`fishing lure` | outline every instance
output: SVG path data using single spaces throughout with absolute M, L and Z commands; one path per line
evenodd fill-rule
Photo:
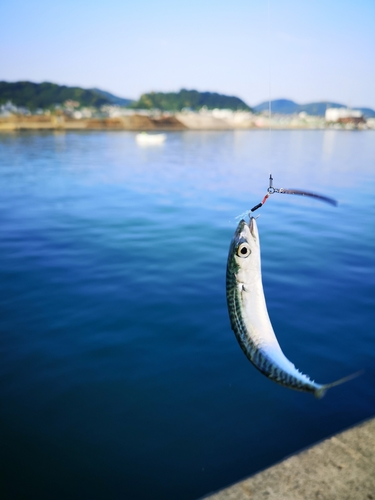
M 242 219 L 239 223 L 230 246 L 227 264 L 226 279 L 226 292 L 228 309 L 231 326 L 240 345 L 246 356 L 257 369 L 270 379 L 286 387 L 301 391 L 313 393 L 317 398 L 321 398 L 329 388 L 339 385 L 359 375 L 358 373 L 328 384 L 318 384 L 298 370 L 286 357 L 282 351 L 275 335 L 268 313 L 263 289 L 261 273 L 260 241 L 256 220 L 252 213 L 261 204 L 250 211 L 248 224 Z M 323 201 L 327 201 L 325 196 Z

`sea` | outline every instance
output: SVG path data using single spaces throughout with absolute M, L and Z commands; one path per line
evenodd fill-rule
M 249 476 L 306 447 L 375 415 L 375 132 L 328 130 L 171 131 L 162 145 L 139 146 L 134 133 L 121 131 L 3 133 L 0 137 L 0 495 L 2 499 L 112 499 L 195 500 Z M 313 198 L 274 193 L 257 212 L 265 296 L 270 317 L 282 350 L 296 367 L 320 383 L 327 383 L 361 370 L 358 378 L 329 390 L 323 399 L 281 387 L 260 374 L 244 356 L 231 329 L 226 304 L 225 277 L 228 248 L 241 215 L 263 200 L 271 172 L 276 188 L 298 188 L 337 199 L 337 207 Z

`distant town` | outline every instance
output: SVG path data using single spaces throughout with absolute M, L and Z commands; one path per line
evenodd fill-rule
M 226 96 L 221 94 L 182 89 L 178 92 L 143 94 L 138 101 L 120 98 L 109 93 L 98 89 L 84 89 L 48 83 L 37 84 L 30 82 L 0 82 L 0 132 L 30 130 L 132 130 L 137 131 L 204 130 L 267 129 L 296 129 L 375 130 L 375 112 L 369 108 L 352 109 L 337 103 L 324 102 L 301 105 L 285 99 L 266 102 L 252 108 L 235 96 Z

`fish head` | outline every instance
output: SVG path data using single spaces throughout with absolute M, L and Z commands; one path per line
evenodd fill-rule
M 259 235 L 256 220 L 253 216 L 247 224 L 245 220 L 240 221 L 235 232 L 231 245 L 228 264 L 231 260 L 233 271 L 241 282 L 243 278 L 241 276 L 243 272 L 249 277 L 257 275 L 260 269 L 260 248 Z

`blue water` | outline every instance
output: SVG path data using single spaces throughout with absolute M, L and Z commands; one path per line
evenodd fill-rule
M 164 146 L 138 147 L 133 133 L 119 132 L 15 134 L 0 135 L 0 414 L 1 498 L 196 499 L 274 463 L 289 454 L 375 414 L 375 134 L 371 131 L 258 131 L 169 133 Z M 363 376 L 328 392 L 322 400 L 278 386 L 261 375 L 245 358 L 230 328 L 225 300 L 225 271 L 228 248 L 237 223 L 235 217 L 259 202 L 266 191 L 269 172 L 273 173 L 275 186 L 307 189 L 338 198 L 338 208 L 311 199 L 274 194 L 259 212 L 264 287 L 270 316 L 284 353 L 303 371 L 319 382 L 328 382 L 364 368 Z

